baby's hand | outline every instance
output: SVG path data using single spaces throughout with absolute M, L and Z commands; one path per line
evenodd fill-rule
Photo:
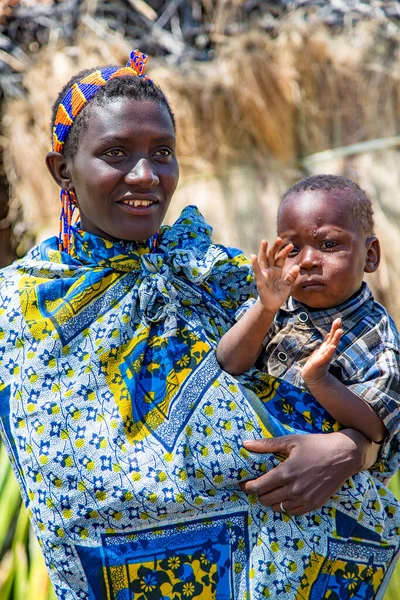
M 251 255 L 251 260 L 259 297 L 261 304 L 266 311 L 274 315 L 290 294 L 291 288 L 299 273 L 300 269 L 297 265 L 290 268 L 285 277 L 282 277 L 282 269 L 289 254 L 293 248 L 293 244 L 289 244 L 282 248 L 282 239 L 278 237 L 272 247 L 268 249 L 268 243 L 265 239 L 261 241 L 260 247 L 258 255 Z
M 302 370 L 302 377 L 306 384 L 309 385 L 315 382 L 328 373 L 330 364 L 334 354 L 338 346 L 343 331 L 341 328 L 341 319 L 339 317 L 333 321 L 330 332 L 325 337 L 322 343 L 311 355 L 305 364 Z

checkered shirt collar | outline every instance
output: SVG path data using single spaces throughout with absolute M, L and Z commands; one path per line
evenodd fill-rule
M 363 281 L 360 291 L 342 304 L 334 307 L 320 310 L 311 310 L 305 305 L 290 297 L 284 305 L 281 310 L 285 313 L 297 314 L 306 312 L 313 327 L 325 333 L 329 332 L 334 319 L 340 317 L 342 320 L 342 325 L 345 332 L 350 329 L 361 319 L 370 312 L 370 302 L 373 298 L 372 294 L 367 284 Z M 286 314 L 282 317 L 286 318 L 290 315 Z

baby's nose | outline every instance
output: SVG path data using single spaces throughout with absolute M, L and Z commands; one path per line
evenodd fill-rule
M 322 264 L 320 253 L 314 248 L 308 247 L 303 249 L 301 253 L 300 262 L 299 264 L 300 268 L 309 269 L 315 269 L 319 268 Z

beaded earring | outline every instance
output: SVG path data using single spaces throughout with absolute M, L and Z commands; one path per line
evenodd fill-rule
M 61 202 L 60 227 L 59 236 L 59 250 L 70 253 L 71 243 L 71 235 L 72 219 L 74 212 L 77 207 L 77 203 L 75 193 L 72 191 L 68 191 L 63 189 L 60 194 Z

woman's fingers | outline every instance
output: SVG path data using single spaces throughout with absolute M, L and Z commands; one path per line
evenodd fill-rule
M 290 516 L 296 516 L 305 514 L 311 510 L 305 505 L 300 505 L 294 504 L 289 500 L 283 501 L 281 507 L 281 503 L 276 503 L 278 504 L 271 505 L 272 510 L 286 514 Z M 281 510 L 283 505 L 284 510 Z
M 240 483 L 240 488 L 247 493 L 258 497 L 270 494 L 280 488 L 284 486 L 284 480 L 280 477 L 279 466 L 279 465 L 268 473 L 261 476 L 256 479 L 246 481 Z M 275 496 L 273 496 L 271 503 L 275 502 L 277 501 Z M 279 499 L 282 497 L 279 494 Z
M 373 445 L 360 433 L 350 429 L 327 434 L 297 434 L 246 442 L 244 445 L 248 451 L 260 453 L 274 453 L 288 458 L 270 471 L 255 480 L 240 484 L 241 489 L 248 493 L 255 494 L 263 504 L 279 507 L 281 501 L 291 514 L 303 514 L 321 507 L 341 486 L 345 480 L 364 467 L 366 451 Z M 287 508 L 285 502 L 289 502 Z
M 285 484 L 285 479 L 282 475 L 282 463 L 269 472 L 255 479 L 240 483 L 241 489 L 247 493 L 259 496 L 267 494 L 281 487 Z M 251 440 L 244 442 L 244 446 L 248 451 L 258 453 L 272 453 L 279 454 L 283 456 L 288 456 L 293 448 L 291 441 L 292 436 L 289 435 L 280 437 L 256 440 Z
M 244 446 L 248 451 L 256 453 L 278 453 L 288 456 L 293 449 L 298 436 L 296 435 L 285 435 L 283 436 L 266 438 L 255 440 L 248 440 L 243 443 Z

